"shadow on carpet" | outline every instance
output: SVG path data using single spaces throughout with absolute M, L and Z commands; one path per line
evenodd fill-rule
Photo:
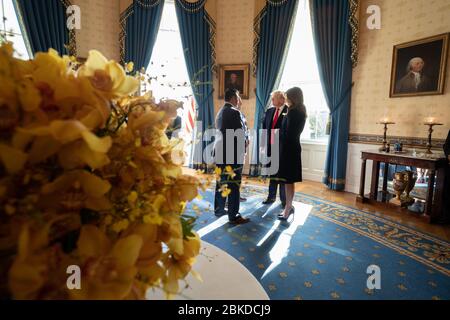
M 214 216 L 213 209 L 214 192 L 209 190 L 201 193 L 203 199 L 196 199 L 187 206 L 187 212 L 200 212 L 195 229 L 204 240 L 224 250 L 241 262 L 258 280 L 272 299 L 345 299 L 349 300 L 392 299 L 450 299 L 450 243 L 363 211 L 300 193 L 296 193 L 295 200 L 296 213 L 286 222 L 281 222 L 276 217 L 282 210 L 279 202 L 270 205 L 262 205 L 262 201 L 266 196 L 266 188 L 246 185 L 241 194 L 249 199 L 241 204 L 241 214 L 251 219 L 250 223 L 237 226 L 229 225 L 227 215 L 219 218 Z M 367 282 L 370 275 L 366 272 L 370 265 L 379 266 L 381 273 L 381 289 L 368 289 Z

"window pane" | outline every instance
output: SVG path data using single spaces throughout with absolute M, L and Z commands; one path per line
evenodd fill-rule
M 29 57 L 25 44 L 23 37 L 20 35 L 16 35 L 18 36 L 8 37 L 8 41 L 9 41 L 13 42 L 14 48 L 15 49 L 14 56 L 21 59 L 27 60 L 30 58 Z
M 167 98 L 171 98 L 183 101 L 187 99 L 192 93 L 189 83 L 189 79 L 185 63 L 180 35 L 179 32 L 174 3 L 166 1 L 163 12 L 160 28 L 153 51 L 150 64 L 145 72 L 154 78 L 150 87 L 156 99 Z
M 21 30 L 18 21 L 15 10 L 14 9 L 13 0 L 1 0 L 3 1 L 4 9 L 4 15 L 7 19 L 5 23 L 6 29 L 8 32 L 11 31 L 17 34 L 21 34 Z
M 329 110 L 323 93 L 318 70 L 312 31 L 309 8 L 309 2 L 306 0 L 300 0 L 297 13 L 293 32 L 284 70 L 281 78 L 280 87 L 281 90 L 286 90 L 294 86 L 298 86 L 302 89 L 304 96 L 304 101 L 308 114 L 308 119 L 301 137 L 302 139 L 311 140 L 327 140 L 326 127 Z
M 17 17 L 13 4 L 12 0 L 0 0 L 0 13 L 1 17 L 3 17 L 0 29 L 1 29 L 2 34 L 6 34 L 6 40 L 10 41 L 13 43 L 15 51 L 14 56 L 23 59 L 29 59 L 29 55 L 25 45 L 23 36 L 22 36 Z
M 182 119 L 182 132 L 178 137 L 185 140 L 186 164 L 188 164 L 192 145 L 193 124 L 189 120 L 195 117 L 191 106 L 192 92 L 187 71 L 175 8 L 174 2 L 165 0 L 160 27 L 153 50 L 150 65 L 147 67 L 146 74 L 152 78 L 150 85 L 147 83 L 143 85 L 142 91 L 151 90 L 153 95 L 157 101 L 167 98 L 177 100 L 183 102 L 183 110 L 178 110 L 179 115 Z

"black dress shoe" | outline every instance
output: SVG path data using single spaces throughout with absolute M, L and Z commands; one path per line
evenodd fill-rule
M 243 197 L 240 197 L 240 202 L 244 202 L 247 201 L 247 198 Z
M 269 198 L 265 200 L 261 203 L 264 204 L 271 204 L 275 202 L 275 199 L 269 199 Z
M 215 212 L 215 216 L 217 217 L 221 217 L 227 214 L 227 212 L 225 211 L 221 211 L 223 212 L 217 211 L 219 212 Z
M 237 225 L 244 224 L 250 222 L 250 220 L 249 218 L 245 218 L 240 215 L 237 215 L 235 218 L 229 221 L 230 224 Z

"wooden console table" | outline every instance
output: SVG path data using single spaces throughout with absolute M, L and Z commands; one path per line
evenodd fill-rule
M 404 153 L 384 152 L 376 150 L 362 151 L 361 157 L 362 161 L 359 194 L 356 200 L 360 202 L 370 202 L 374 203 L 378 201 L 378 187 L 379 181 L 380 163 L 385 163 L 383 177 L 382 195 L 381 202 L 389 202 L 387 189 L 388 181 L 388 164 L 411 166 L 424 169 L 428 169 L 428 184 L 426 196 L 426 201 L 424 214 L 424 218 L 429 222 L 437 222 L 443 211 L 443 207 L 442 203 L 443 199 L 445 172 L 448 166 L 448 161 L 443 153 L 437 153 L 429 155 L 422 153 L 415 155 L 409 151 Z M 364 191 L 365 185 L 366 161 L 371 159 L 373 163 L 371 181 L 370 193 L 367 198 Z

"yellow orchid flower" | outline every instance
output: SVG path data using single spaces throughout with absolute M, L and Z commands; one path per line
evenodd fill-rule
M 28 158 L 27 154 L 20 150 L 1 143 L 0 144 L 0 159 L 8 173 L 13 174 L 19 172 L 24 166 Z
M 181 255 L 174 253 L 174 257 L 177 259 L 184 259 L 190 261 L 188 262 L 192 262 L 195 260 L 191 260 L 194 258 L 199 254 L 201 242 L 199 235 L 195 232 L 193 232 L 193 236 L 191 237 L 187 237 L 187 238 L 183 240 L 183 254 Z
M 123 68 L 113 60 L 109 61 L 99 52 L 95 50 L 90 50 L 87 60 L 83 66 L 79 69 L 78 74 L 81 77 L 88 77 L 92 85 L 92 86 L 107 97 L 116 98 L 134 93 L 139 88 L 139 81 L 133 77 L 127 76 Z
M 129 73 L 133 71 L 134 67 L 134 63 L 132 62 L 128 62 L 126 65 L 126 71 Z
M 12 79 L 5 77 L 0 74 L 0 130 L 4 131 L 13 129 L 17 125 L 19 121 L 18 98 L 16 92 L 16 85 Z
M 86 208 L 94 210 L 106 210 L 111 208 L 111 205 L 105 194 L 110 190 L 111 186 L 108 181 L 106 181 L 95 175 L 83 170 L 75 170 L 64 174 L 50 183 L 44 185 L 41 191 L 42 195 L 46 195 L 51 196 L 53 202 L 67 209 L 77 209 Z
M 40 106 L 42 99 L 40 92 L 31 80 L 32 79 L 26 79 L 19 85 L 18 90 L 19 98 L 23 109 L 28 112 L 36 110 Z
M 170 99 L 165 99 L 167 100 L 162 100 L 157 106 L 157 110 L 165 111 L 164 112 L 164 116 L 165 122 L 170 123 L 168 122 L 176 116 L 177 116 L 177 109 L 182 107 L 183 105 L 184 104 L 176 100 Z
M 138 267 L 139 275 L 145 279 L 145 282 L 149 285 L 155 284 L 164 274 L 164 269 L 158 263 L 162 255 L 162 244 L 158 240 L 158 227 L 154 225 L 137 224 L 129 229 L 130 231 L 125 235 L 134 234 L 141 236 L 143 240 L 143 244 L 136 265 Z
M 197 178 L 189 175 L 183 175 L 179 177 L 178 177 L 175 184 L 176 188 L 177 189 L 179 193 L 179 197 L 180 201 L 190 201 L 197 197 L 198 194 L 198 190 L 199 182 Z
M 66 266 L 69 264 L 68 259 L 56 246 L 49 248 L 49 232 L 52 224 L 65 217 L 59 217 L 52 220 L 42 227 L 32 230 L 29 224 L 24 225 L 19 236 L 17 254 L 9 271 L 9 288 L 14 299 L 41 299 L 52 298 L 53 295 L 63 292 L 66 281 Z M 53 288 L 50 292 L 47 288 Z
M 58 54 L 54 49 L 49 49 L 49 52 L 38 52 L 35 56 L 33 63 L 34 69 L 32 70 L 31 77 L 34 83 L 39 87 L 46 88 L 45 92 L 48 96 L 52 96 L 54 94 L 55 90 L 70 74 L 70 60 L 67 56 L 61 57 Z
M 221 196 L 225 198 L 231 193 L 231 189 L 228 188 L 228 185 L 224 184 L 225 185 L 222 185 L 220 189 L 221 193 Z
M 78 82 L 80 94 L 83 98 L 84 105 L 96 110 L 98 112 L 96 122 L 90 124 L 84 123 L 87 127 L 92 129 L 98 126 L 103 127 L 111 113 L 110 101 L 106 99 L 97 93 L 93 89 L 91 84 L 88 78 L 78 78 Z
M 7 43 L 3 43 L 0 47 L 0 74 L 5 75 L 5 77 L 7 77 L 11 76 L 12 71 L 12 67 L 11 63 L 13 60 L 13 55 L 14 51 L 12 42 L 5 42 Z
M 8 274 L 8 288 L 13 298 L 26 299 L 116 299 L 143 298 L 148 287 L 163 285 L 169 294 L 178 290 L 178 281 L 188 275 L 199 251 L 199 236 L 187 238 L 182 215 L 187 203 L 198 196 L 199 181 L 194 177 L 184 175 L 181 166 L 185 156 L 183 142 L 168 139 L 164 131 L 180 104 L 174 100 L 165 100 L 157 103 L 150 92 L 141 97 L 129 96 L 139 87 L 139 80 L 127 75 L 123 67 L 113 61 L 109 61 L 95 50 L 90 52 L 88 60 L 76 72 L 74 57 L 61 56 L 53 49 L 37 54 L 33 60 L 25 61 L 14 58 L 12 44 L 0 45 L 0 129 L 2 136 L 0 143 L 0 207 L 3 212 L 0 228 L 0 248 L 9 249 L 19 246 Z M 68 264 L 81 266 L 81 290 L 69 290 L 66 285 Z M 67 241 L 73 231 L 79 231 L 78 241 Z M 131 71 L 133 64 L 127 64 L 127 71 Z
M 225 170 L 226 174 L 230 176 L 232 178 L 233 178 L 237 175 L 236 174 L 231 166 L 227 165 L 225 168 Z
M 106 154 L 112 145 L 112 140 L 110 136 L 100 138 L 91 132 L 82 122 L 73 120 L 55 120 L 48 126 L 32 128 L 18 128 L 19 131 L 38 137 L 30 152 L 30 162 L 35 163 L 43 161 L 49 156 L 61 150 L 59 157 L 61 165 L 69 169 L 86 164 L 94 169 L 102 167 L 109 162 Z
M 190 272 L 195 261 L 195 256 L 197 256 L 199 252 L 200 248 L 200 240 L 198 234 L 194 234 L 194 237 L 183 240 L 183 244 L 184 250 L 182 255 L 174 253 L 175 254 L 168 256 L 167 254 L 163 263 L 167 270 L 167 274 L 163 281 L 163 287 L 165 291 L 169 294 L 174 294 L 178 293 L 179 289 L 178 280 L 185 278 L 188 273 Z
M 86 225 L 82 227 L 77 244 L 77 253 L 80 257 L 82 262 L 82 285 L 80 290 L 70 290 L 69 295 L 75 299 L 123 299 L 129 295 L 137 272 L 136 262 L 137 262 L 143 243 L 142 237 L 134 234 L 119 239 L 114 243 L 101 231 L 96 226 Z

